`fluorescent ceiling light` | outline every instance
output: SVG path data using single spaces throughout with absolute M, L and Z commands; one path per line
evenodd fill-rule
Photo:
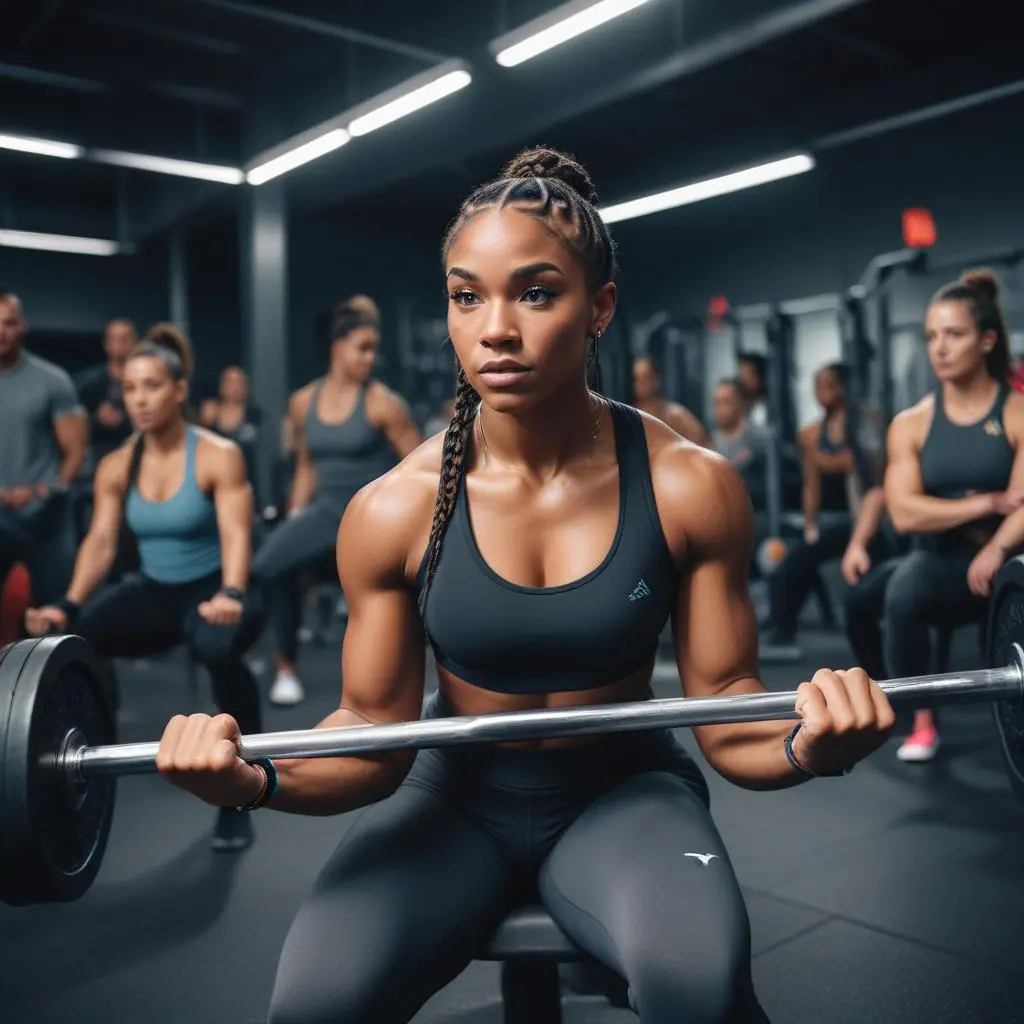
M 77 145 L 49 140 L 0 134 L 0 148 L 26 153 L 68 159 L 80 158 L 84 153 L 84 149 Z
M 467 69 L 445 70 L 449 64 L 428 73 L 430 79 L 421 85 L 424 76 L 418 76 L 373 101 L 370 109 L 354 117 L 349 124 L 348 129 L 352 136 L 361 136 L 369 133 L 448 96 L 468 86 L 473 79 Z
M 649 0 L 586 0 L 585 4 L 578 2 L 564 5 L 493 41 L 489 47 L 499 65 L 511 68 L 644 4 Z
M 341 147 L 350 141 L 350 133 L 343 129 L 333 129 L 264 162 L 252 168 L 246 175 L 246 181 L 251 185 L 259 185 Z
M 116 255 L 119 250 L 119 243 L 113 240 L 0 229 L 0 246 L 79 254 L 106 256 Z
M 238 168 L 121 151 L 101 150 L 91 150 L 89 154 L 91 159 L 101 163 L 164 174 L 198 179 L 235 185 L 241 184 L 245 179 L 245 173 Z
M 604 221 L 609 224 L 655 213 L 753 187 L 810 171 L 815 167 L 815 161 L 808 153 L 794 156 L 673 189 L 604 208 L 599 211 Z

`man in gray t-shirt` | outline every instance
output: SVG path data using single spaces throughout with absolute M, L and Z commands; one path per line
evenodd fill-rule
M 0 587 L 13 564 L 23 562 L 30 574 L 33 598 L 38 605 L 62 598 L 74 565 L 76 543 L 67 491 L 84 464 L 88 437 L 87 421 L 67 372 L 25 351 L 23 343 L 27 325 L 17 296 L 0 293 Z
M 767 454 L 766 439 L 763 433 L 749 423 L 747 417 L 745 397 L 738 379 L 724 379 L 716 386 L 713 397 L 713 414 L 715 427 L 712 432 L 711 447 L 730 461 L 744 481 L 750 494 L 752 503 L 756 512 L 765 512 L 767 496 Z

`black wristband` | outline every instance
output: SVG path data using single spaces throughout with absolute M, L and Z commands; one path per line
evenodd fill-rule
M 67 626 L 70 626 L 78 617 L 80 610 L 80 606 L 65 596 L 54 602 L 53 606 L 61 610 L 65 615 L 67 622 Z
M 244 591 L 234 587 L 222 587 L 218 592 L 219 594 L 239 602 L 243 601 L 245 596 Z
M 271 800 L 278 790 L 278 775 L 272 760 L 267 757 L 253 762 L 253 766 L 261 769 L 264 775 L 264 785 L 259 795 L 249 804 L 235 808 L 239 811 L 250 811 L 262 808 Z
M 818 772 L 808 768 L 797 759 L 792 749 L 793 742 L 803 723 L 799 722 L 787 736 L 784 742 L 784 750 L 789 763 L 802 774 L 810 778 L 833 778 L 846 776 L 851 772 L 852 768 L 845 769 L 837 772 Z

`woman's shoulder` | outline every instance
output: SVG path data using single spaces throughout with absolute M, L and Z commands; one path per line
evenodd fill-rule
M 95 475 L 95 486 L 99 489 L 106 487 L 112 487 L 123 490 L 127 483 L 131 465 L 137 446 L 140 442 L 140 434 L 134 433 L 116 448 L 101 459 L 98 464 Z
M 934 414 L 936 406 L 935 392 L 930 392 L 914 404 L 896 414 L 893 418 L 889 428 L 891 432 L 900 433 L 914 433 L 928 426 Z
M 297 415 L 304 416 L 308 411 L 311 399 L 321 383 L 321 379 L 319 378 L 310 382 L 292 393 L 289 399 L 289 410 L 292 415 Z
M 349 550 L 358 559 L 361 552 L 375 561 L 381 558 L 401 564 L 407 568 L 418 562 L 431 528 L 439 483 L 443 435 L 439 435 L 424 442 L 396 466 L 365 486 L 353 497 L 345 512 L 342 528 Z
M 241 447 L 233 440 L 225 437 L 208 428 L 192 425 L 188 428 L 193 432 L 196 438 L 196 460 L 200 471 L 209 469 L 222 476 L 235 477 L 240 473 L 244 476 L 248 473 Z
M 652 417 L 641 413 L 646 437 L 652 482 L 658 514 L 668 545 L 675 555 L 681 556 L 690 538 L 707 533 L 708 521 L 716 521 L 720 526 L 741 529 L 749 513 L 750 498 L 745 483 L 728 459 L 714 451 L 686 440 Z

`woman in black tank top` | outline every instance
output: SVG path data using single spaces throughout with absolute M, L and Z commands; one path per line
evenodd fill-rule
M 913 536 L 915 550 L 901 562 L 888 581 L 884 599 L 885 657 L 888 674 L 893 677 L 920 675 L 932 670 L 929 627 L 953 628 L 984 620 L 992 580 L 1010 552 L 1024 542 L 1024 463 L 1019 456 L 1024 435 L 1024 397 L 1010 391 L 1009 337 L 999 301 L 998 280 L 991 271 L 974 271 L 937 292 L 927 311 L 925 330 L 930 364 L 939 382 L 933 393 L 895 418 L 890 429 L 885 494 L 891 520 L 898 531 Z M 913 732 L 898 752 L 903 761 L 932 759 L 940 743 L 934 714 L 926 709 L 916 714 Z
M 848 494 L 851 475 L 857 472 L 853 449 L 848 440 L 846 397 L 847 367 L 836 362 L 822 368 L 815 374 L 815 396 L 825 416 L 802 429 L 798 438 L 803 464 L 802 506 L 804 515 L 803 536 L 793 542 L 786 556 L 769 580 L 772 626 L 769 642 L 778 647 L 795 643 L 798 617 L 812 589 L 817 591 L 828 626 L 832 613 L 824 583 L 819 574 L 820 567 L 842 557 L 850 538 L 852 526 Z
M 249 403 L 249 387 L 247 375 L 241 367 L 231 366 L 223 370 L 220 376 L 218 398 L 205 401 L 200 409 L 200 421 L 208 428 L 221 436 L 233 441 L 239 446 L 246 463 L 248 477 L 256 499 L 255 504 L 257 511 L 263 507 L 259 487 L 257 464 L 260 416 L 258 410 Z
M 725 459 L 685 440 L 654 418 L 603 398 L 588 387 L 587 370 L 615 309 L 614 248 L 585 170 L 561 154 L 539 149 L 525 154 L 466 200 L 444 243 L 449 329 L 459 368 L 450 426 L 351 501 L 339 535 L 339 569 L 351 610 L 342 656 L 343 701 L 323 727 L 646 699 L 660 633 L 672 618 L 679 674 L 691 697 L 765 692 L 757 677 L 757 628 L 746 583 L 754 518 L 744 484 Z M 668 730 L 380 755 L 208 768 L 231 723 L 193 716 L 188 737 L 169 726 L 159 755 L 174 783 L 208 799 L 317 815 L 362 807 L 289 932 L 277 973 L 269 1021 L 410 1021 L 429 997 L 464 969 L 516 900 L 540 900 L 567 935 L 625 979 L 629 1000 L 645 1022 L 765 1024 L 751 980 L 749 924 L 740 888 L 711 815 L 701 771 Z M 798 691 L 800 722 L 707 726 L 697 734 L 704 754 L 720 774 L 754 790 L 788 787 L 816 773 L 840 773 L 880 745 L 895 718 L 882 690 L 862 673 L 819 672 Z M 436 660 L 439 690 L 422 708 L 426 644 Z

